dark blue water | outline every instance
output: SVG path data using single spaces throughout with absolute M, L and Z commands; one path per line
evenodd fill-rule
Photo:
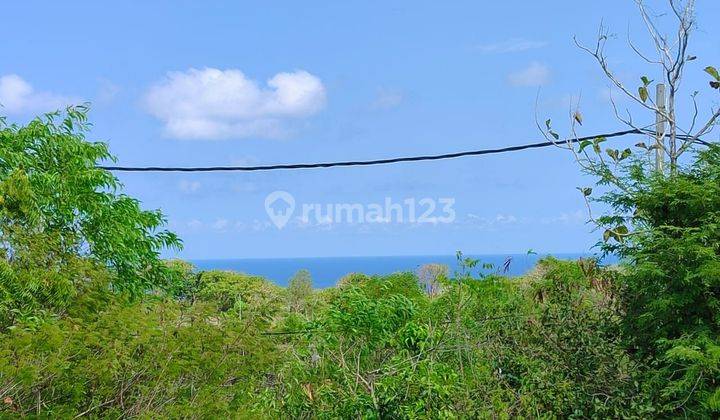
M 290 278 L 300 269 L 307 269 L 312 274 L 314 288 L 322 288 L 332 286 L 346 274 L 356 272 L 372 275 L 384 275 L 396 272 L 414 271 L 422 265 L 430 263 L 446 264 L 452 273 L 457 272 L 461 269 L 454 254 L 442 256 L 393 256 L 371 257 L 342 257 L 251 259 L 192 260 L 198 269 L 205 270 L 215 269 L 236 271 L 262 276 L 281 286 L 286 286 Z M 517 255 L 480 255 L 468 256 L 480 261 L 473 273 L 503 272 L 505 263 L 509 260 L 507 275 L 522 275 L 532 268 L 543 255 L 515 254 Z M 577 259 L 588 254 L 554 254 L 555 257 L 562 259 Z M 481 269 L 481 264 L 492 264 L 492 268 Z

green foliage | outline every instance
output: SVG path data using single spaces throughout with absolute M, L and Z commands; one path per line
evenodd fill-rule
M 370 279 L 367 275 L 360 273 L 349 273 L 341 278 L 337 283 L 337 288 L 343 288 L 352 285 L 360 285 Z
M 546 260 L 533 276 L 518 281 L 494 276 L 479 280 L 464 277 L 451 281 L 436 298 L 428 297 L 410 274 L 370 278 L 358 285 L 345 286 L 316 321 L 306 324 L 307 332 L 293 338 L 291 348 L 295 355 L 281 368 L 274 387 L 263 390 L 260 404 L 274 417 L 309 417 L 432 418 L 508 416 L 547 417 L 627 417 L 647 415 L 651 410 L 633 379 L 638 368 L 620 346 L 619 323 L 615 305 L 614 274 L 587 262 L 577 263 Z
M 450 278 L 447 267 L 428 265 L 415 272 L 373 277 L 350 273 L 333 288 L 314 290 L 308 271 L 297 272 L 285 290 L 258 276 L 224 271 L 199 272 L 187 262 L 159 260 L 160 248 L 180 244 L 173 234 L 162 230 L 162 214 L 141 210 L 138 202 L 117 192 L 119 181 L 95 164 L 110 157 L 104 144 L 84 141 L 85 109 L 72 107 L 57 125 L 58 113 L 33 121 L 27 127 L 3 126 L 0 130 L 0 408 L 0 417 L 67 417 L 338 418 L 637 418 L 682 416 L 708 419 L 720 413 L 720 148 L 711 147 L 690 166 L 663 178 L 649 172 L 640 157 L 627 150 L 601 149 L 602 138 L 580 144 L 580 153 L 607 154 L 612 161 L 591 167 L 605 191 L 597 199 L 610 205 L 611 212 L 597 220 L 605 229 L 604 249 L 625 258 L 621 267 L 602 268 L 594 260 L 562 261 L 546 257 L 532 272 L 518 279 L 480 273 L 496 268 L 458 253 L 459 272 Z M 581 187 L 583 198 L 592 199 L 593 189 Z
M 629 197 L 613 200 L 621 207 L 633 202 L 634 211 L 630 220 L 636 229 L 630 239 L 614 247 L 632 263 L 624 278 L 625 326 L 626 335 L 638 357 L 654 367 L 648 374 L 653 394 L 664 411 L 673 415 L 690 414 L 703 417 L 717 408 L 712 398 L 720 387 L 717 352 L 720 341 L 720 149 L 712 147 L 700 154 L 692 166 L 669 177 L 638 177 L 638 189 Z
M 289 310 L 292 312 L 301 313 L 309 316 L 312 311 L 313 301 L 312 279 L 308 270 L 300 270 L 290 279 L 286 293 Z
M 169 284 L 165 287 L 165 291 L 171 296 L 177 299 L 187 301 L 194 302 L 201 287 L 201 283 L 200 274 L 196 272 L 195 268 L 191 263 L 177 259 L 166 261 L 170 279 Z
M 714 80 L 713 80 L 709 82 L 710 87 L 714 89 L 720 89 L 720 74 L 716 68 L 712 66 L 708 66 L 703 70 L 707 73 L 712 76 Z
M 260 382 L 273 362 L 273 353 L 268 352 L 267 338 L 258 335 L 256 325 L 236 317 L 218 316 L 214 306 L 208 303 L 188 306 L 170 301 L 129 302 L 117 301 L 93 319 L 65 319 L 45 323 L 33 332 L 17 330 L 5 334 L 0 344 L 0 415 L 37 415 L 50 418 L 66 418 L 85 413 L 93 417 L 192 417 L 202 413 L 202 417 L 223 417 L 231 414 L 248 416 L 252 387 Z
M 259 277 L 223 271 L 194 272 L 188 264 L 175 261 L 168 266 L 186 277 L 188 287 L 178 294 L 148 295 L 138 302 L 104 288 L 88 289 L 74 298 L 65 316 L 38 325 L 34 330 L 17 329 L 4 333 L 0 346 L 0 398 L 12 402 L 0 406 L 0 412 L 14 415 L 39 413 L 44 416 L 69 417 L 88 411 L 91 416 L 111 417 L 316 417 L 425 418 L 482 417 L 642 417 L 653 413 L 638 383 L 639 365 L 624 352 L 620 338 L 620 317 L 617 308 L 616 271 L 599 268 L 591 261 L 569 262 L 545 259 L 531 275 L 517 279 L 489 276 L 476 280 L 468 274 L 445 281 L 438 293 L 429 296 L 412 273 L 370 277 L 313 294 L 313 315 L 299 314 L 287 304 L 289 293 Z M 712 347 L 702 349 L 705 375 L 712 373 Z M 674 353 L 679 363 L 691 359 Z
M 86 106 L 68 108 L 64 114 L 54 113 L 35 119 L 25 126 L 9 125 L 0 119 L 0 253 L 2 257 L 0 272 L 0 328 L 19 319 L 32 319 L 46 313 L 57 314 L 94 276 L 87 273 L 106 267 L 111 274 L 105 278 L 113 289 L 139 295 L 152 288 L 165 285 L 168 279 L 168 268 L 159 260 L 159 251 L 164 247 L 177 247 L 180 243 L 175 235 L 161 228 L 165 221 L 160 211 L 142 211 L 138 201 L 118 192 L 121 185 L 111 173 L 96 167 L 99 162 L 113 158 L 104 143 L 85 141 L 85 134 L 88 128 Z
M 283 307 L 281 288 L 261 277 L 227 271 L 209 271 L 200 273 L 199 278 L 200 285 L 197 295 L 199 299 L 214 302 L 219 312 L 232 314 L 240 318 L 248 318 L 253 319 L 265 325 L 273 321 L 274 317 Z
M 614 253 L 624 258 L 626 264 L 619 279 L 621 285 L 619 313 L 623 316 L 624 345 L 637 363 L 644 367 L 640 378 L 644 391 L 659 416 L 679 416 L 710 417 L 718 413 L 716 400 L 720 383 L 717 367 L 716 350 L 720 340 L 720 148 L 711 144 L 685 166 L 675 165 L 668 175 L 659 173 L 641 157 L 608 152 L 614 162 L 613 167 L 601 160 L 596 164 L 587 159 L 583 163 L 588 171 L 597 176 L 605 192 L 595 200 L 609 205 L 610 212 L 594 220 L 604 231 L 602 246 L 606 253 Z

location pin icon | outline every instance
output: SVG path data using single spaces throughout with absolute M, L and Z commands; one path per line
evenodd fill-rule
M 295 199 L 291 194 L 285 191 L 274 191 L 267 196 L 265 200 L 265 209 L 271 221 L 278 229 L 282 229 L 289 221 L 295 209 Z

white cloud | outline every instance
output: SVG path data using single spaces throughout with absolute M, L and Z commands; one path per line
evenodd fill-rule
M 520 38 L 512 38 L 499 42 L 479 45 L 475 48 L 482 53 L 509 53 L 520 52 L 528 50 L 541 48 L 547 46 L 549 43 L 542 41 L 537 41 Z
M 183 72 L 169 72 L 164 79 L 150 88 L 145 97 L 145 107 L 154 116 L 163 121 L 167 135 L 182 139 L 216 139 L 254 137 L 269 138 L 283 137 L 288 131 L 287 120 L 307 117 L 316 113 L 324 107 L 326 100 L 325 89 L 320 79 L 305 71 L 300 70 L 289 73 L 278 73 L 267 81 L 267 87 L 261 86 L 255 81 L 247 78 L 239 69 L 222 70 L 211 68 L 193 69 Z
M 179 188 L 181 192 L 188 193 L 194 193 L 198 191 L 201 187 L 201 183 L 197 181 L 193 181 L 181 180 L 178 184 L 178 188 Z
M 99 79 L 99 87 L 96 96 L 96 101 L 100 103 L 105 104 L 112 102 L 117 96 L 121 92 L 121 87 L 109 80 L 105 79 Z
M 220 218 L 222 219 L 218 219 L 212 224 L 212 228 L 216 230 L 224 231 L 230 224 L 230 222 L 226 219 L 224 219 Z
M 518 222 L 518 218 L 513 215 L 508 215 L 498 214 L 495 219 L 494 221 L 498 224 L 514 224 Z
M 233 185 L 232 190 L 237 193 L 252 193 L 258 191 L 258 187 L 255 183 L 246 181 L 242 181 L 237 183 Z
M 507 79 L 510 84 L 514 86 L 540 86 L 549 83 L 550 77 L 550 70 L 548 66 L 538 62 L 533 62 L 527 67 L 521 70 L 509 74 Z
M 526 224 L 532 221 L 532 218 L 520 217 L 510 214 L 498 214 L 495 216 L 490 218 L 477 215 L 478 214 L 468 213 L 465 220 L 460 220 L 457 225 L 473 227 L 482 230 L 495 230 L 518 225 Z
M 81 102 L 76 99 L 42 91 L 36 91 L 32 85 L 16 74 L 8 74 L 0 77 L 0 106 L 1 104 L 0 113 L 16 114 L 35 113 L 42 113 L 54 111 L 75 103 Z
M 257 157 L 253 156 L 244 156 L 240 157 L 231 157 L 229 160 L 231 165 L 236 166 L 251 166 L 257 164 L 259 161 Z
M 376 98 L 372 105 L 373 108 L 378 109 L 389 109 L 394 108 L 398 106 L 403 102 L 404 98 L 403 94 L 397 91 L 381 89 L 378 93 Z
M 587 213 L 581 210 L 577 210 L 570 213 L 563 212 L 559 216 L 551 217 L 545 217 L 540 219 L 540 223 L 546 225 L 558 224 L 565 225 L 581 225 L 587 222 L 588 217 Z
M 198 230 L 202 228 L 203 228 L 204 225 L 202 221 L 195 219 L 193 219 L 187 222 L 188 229 L 189 228 L 192 230 Z

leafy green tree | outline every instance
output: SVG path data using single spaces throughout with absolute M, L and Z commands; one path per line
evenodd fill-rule
M 213 270 L 200 273 L 197 298 L 215 304 L 218 312 L 230 314 L 243 319 L 256 319 L 264 325 L 268 325 L 274 322 L 276 317 L 282 308 L 282 289 L 262 277 L 228 271 Z
M 143 301 L 128 301 L 114 296 L 113 301 L 92 317 L 54 319 L 40 325 L 33 331 L 17 329 L 2 334 L 0 341 L 0 418 L 38 417 L 43 418 L 69 418 L 87 416 L 94 418 L 256 418 L 264 416 L 262 412 L 252 412 L 255 389 L 262 386 L 265 376 L 283 355 L 274 349 L 268 338 L 258 334 L 259 328 L 248 318 L 243 319 L 233 316 L 220 316 L 212 302 L 186 303 L 148 297 Z
M 653 366 L 650 376 L 652 388 L 664 411 L 679 415 L 683 413 L 704 417 L 711 411 L 720 412 L 720 147 L 712 146 L 707 150 L 700 152 L 697 161 L 687 170 L 680 169 L 671 177 L 651 177 L 630 198 L 634 204 L 633 235 L 614 246 L 633 265 L 624 277 L 625 293 L 626 331 L 634 352 Z
M 621 295 L 625 344 L 638 363 L 645 368 L 641 379 L 647 395 L 651 396 L 656 413 L 665 416 L 688 416 L 707 419 L 720 411 L 720 221 L 720 147 L 713 144 L 689 148 L 694 153 L 687 163 L 674 161 L 670 173 L 658 172 L 648 153 L 619 153 L 611 149 L 604 151 L 612 160 L 603 160 L 602 138 L 579 145 L 574 151 L 587 171 L 599 178 L 599 187 L 605 191 L 594 201 L 604 204 L 608 210 L 603 216 L 590 219 L 605 231 L 600 246 L 606 253 L 618 254 L 626 264 L 619 279 L 623 287 Z M 592 189 L 580 188 L 582 194 L 590 204 Z
M 683 79 L 690 62 L 699 58 L 689 53 L 689 41 L 696 26 L 694 1 L 671 1 L 666 16 L 678 25 L 668 36 L 641 0 L 637 4 L 659 58 L 650 60 L 632 44 L 633 49 L 654 68 L 651 73 L 662 77 L 657 81 L 642 75 L 637 91 L 624 83 L 611 68 L 604 49 L 610 34 L 602 26 L 595 47 L 579 46 L 595 58 L 611 84 L 656 123 L 657 132 L 647 144 L 642 142 L 623 150 L 607 147 L 604 138 L 557 144 L 568 149 L 585 172 L 596 177 L 600 194 L 587 187 L 579 188 L 590 210 L 592 201 L 598 202 L 607 210 L 603 216 L 589 218 L 604 232 L 600 247 L 607 253 L 614 253 L 624 258 L 622 302 L 625 345 L 638 362 L 645 366 L 643 383 L 659 415 L 703 418 L 716 417 L 720 411 L 720 240 L 718 229 L 720 206 L 720 159 L 717 145 L 702 139 L 719 123 L 720 109 L 713 109 L 704 117 L 695 100 L 700 93 L 712 95 L 710 100 L 715 100 L 720 89 L 720 75 L 715 67 L 705 65 L 704 71 L 709 77 L 709 88 L 689 95 L 694 105 L 681 110 L 678 100 Z M 637 125 L 639 117 L 614 109 L 620 121 L 640 132 L 644 128 Z M 572 137 L 584 120 L 578 109 L 571 116 Z M 557 141 L 559 137 L 548 119 L 543 130 L 548 139 Z M 663 162 L 668 159 L 671 166 L 666 170 Z
M 192 303 L 197 299 L 197 296 L 201 289 L 201 273 L 198 273 L 194 265 L 186 261 L 178 259 L 174 259 L 166 261 L 170 274 L 170 284 L 165 288 L 169 295 L 176 299 L 188 301 Z
M 307 311 L 311 305 L 310 301 L 313 295 L 312 280 L 309 270 L 301 269 L 293 275 L 289 282 L 287 289 L 287 294 L 288 304 L 291 311 L 307 313 Z
M 90 280 L 77 265 L 103 267 L 109 271 L 108 286 L 114 290 L 138 296 L 151 289 L 166 286 L 170 279 L 168 267 L 160 260 L 160 249 L 180 246 L 180 241 L 175 234 L 163 229 L 165 219 L 161 212 L 142 210 L 138 201 L 120 192 L 122 185 L 110 172 L 97 166 L 102 162 L 114 159 L 105 143 L 87 141 L 85 136 L 89 129 L 86 106 L 79 106 L 37 118 L 23 126 L 0 121 L 0 253 L 2 257 L 0 296 L 4 319 L 15 318 L 7 313 L 21 314 L 38 308 L 56 312 Z

